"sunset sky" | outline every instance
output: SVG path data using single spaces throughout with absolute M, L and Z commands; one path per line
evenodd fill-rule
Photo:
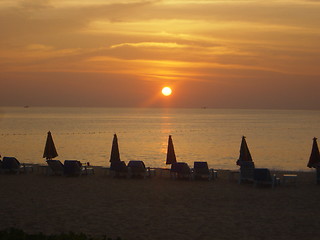
M 241 108 L 320 109 L 320 0 L 254 1 L 229 0 L 225 1 L 205 0 L 122 1 L 118 0 L 0 0 L 0 106 L 69 106 L 92 107 L 188 107 Z M 170 85 L 174 93 L 167 97 L 161 95 L 161 88 Z

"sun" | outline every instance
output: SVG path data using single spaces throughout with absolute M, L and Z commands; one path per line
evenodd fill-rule
M 172 89 L 169 87 L 165 87 L 162 89 L 162 93 L 164 96 L 168 96 L 172 94 Z

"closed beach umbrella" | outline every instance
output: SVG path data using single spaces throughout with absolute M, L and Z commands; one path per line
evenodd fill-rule
M 112 146 L 110 158 L 110 162 L 118 162 L 122 161 L 120 159 L 120 155 L 119 151 L 118 142 L 117 136 L 115 133 L 114 136 Z
M 237 165 L 239 165 L 240 166 L 242 162 L 250 162 L 248 161 L 252 162 L 252 158 L 245 138 L 247 137 L 243 136 L 242 139 L 240 149 L 240 155 L 238 160 L 237 161 Z
M 320 157 L 319 150 L 317 142 L 317 138 L 314 137 L 313 140 L 313 144 L 311 153 L 307 167 L 308 166 L 310 168 L 317 168 L 319 166 L 320 162 Z
M 50 160 L 58 156 L 58 154 L 56 150 L 54 142 L 50 131 L 47 133 L 47 137 L 44 151 L 43 156 L 43 158 L 47 158 L 45 159 Z
M 177 162 L 176 159 L 173 143 L 171 135 L 169 135 L 168 143 L 167 156 L 166 160 L 166 164 L 172 164 Z

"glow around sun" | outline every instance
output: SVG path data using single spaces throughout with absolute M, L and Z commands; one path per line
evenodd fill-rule
M 162 89 L 162 93 L 164 96 L 168 96 L 172 94 L 172 89 L 169 87 L 165 87 Z

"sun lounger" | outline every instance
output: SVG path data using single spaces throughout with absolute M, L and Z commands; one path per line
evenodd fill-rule
M 2 166 L 2 170 L 6 173 L 19 173 L 21 165 L 19 161 L 14 157 L 3 157 Z
M 183 162 L 172 163 L 170 173 L 172 178 L 177 179 L 192 179 L 192 172 L 190 168 L 187 163 Z
M 65 160 L 63 165 L 60 160 L 47 160 L 48 168 L 47 175 L 54 175 L 63 176 L 61 175 L 70 176 L 74 176 L 87 175 L 94 174 L 94 170 L 88 166 L 84 166 L 77 160 Z
M 82 164 L 77 160 L 65 160 L 64 163 L 64 175 L 69 176 L 80 176 L 82 173 Z
M 254 168 L 255 170 L 254 162 L 248 161 L 243 161 L 240 166 L 239 183 L 240 184 L 244 182 L 253 182 L 254 178 Z
M 276 186 L 278 182 L 276 177 L 275 176 L 271 176 L 269 169 L 265 168 L 255 168 L 254 171 L 254 186 L 263 185 L 269 185 L 273 187 L 275 187 Z
M 16 174 L 33 172 L 33 167 L 25 164 L 21 164 L 15 157 L 3 157 L 2 163 L 1 166 L 3 172 L 8 173 L 14 173 Z
M 59 161 L 61 160 L 47 160 L 48 168 L 47 175 L 64 175 L 64 165 Z
M 113 177 L 126 177 L 128 173 L 128 169 L 124 161 L 114 161 L 116 162 L 111 162 L 109 172 L 110 170 L 110 175 Z
M 79 161 L 75 160 L 65 160 L 64 163 L 64 175 L 67 176 L 80 176 L 82 173 L 82 165 Z
M 207 162 L 194 162 L 193 174 L 193 178 L 196 179 L 208 179 L 209 181 L 213 179 L 213 169 L 209 169 Z
M 76 176 L 85 175 L 94 174 L 94 173 L 93 169 L 88 167 L 89 166 L 83 166 L 80 161 L 76 160 L 65 160 L 64 163 L 64 175 L 69 176 Z
M 128 164 L 128 177 L 143 177 L 143 178 L 147 177 L 147 170 L 143 161 L 130 160 Z

